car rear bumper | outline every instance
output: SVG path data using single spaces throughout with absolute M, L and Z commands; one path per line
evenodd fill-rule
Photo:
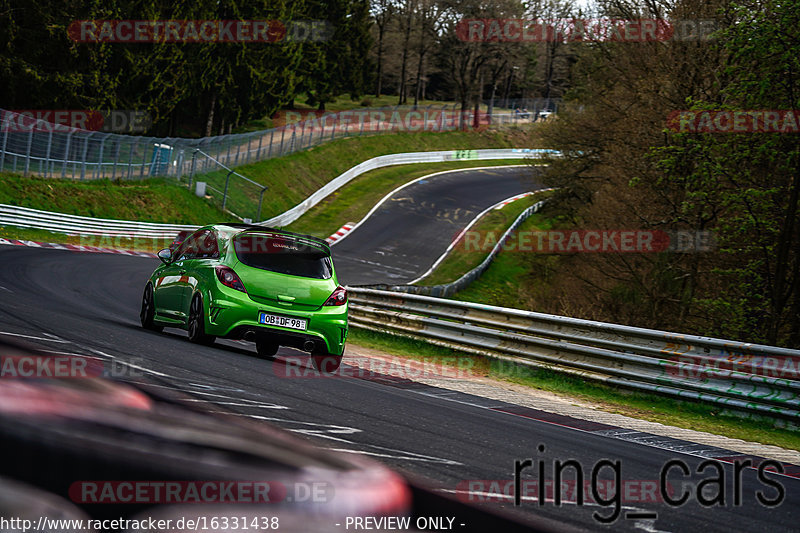
M 206 333 L 220 337 L 254 340 L 256 336 L 263 335 L 272 337 L 279 345 L 296 347 L 303 349 L 307 340 L 316 343 L 315 351 L 320 352 L 324 349 L 328 353 L 340 356 L 343 352 L 348 330 L 347 315 L 347 305 L 339 306 L 324 306 L 314 311 L 304 311 L 267 305 L 253 301 L 244 293 L 224 287 L 213 291 L 203 297 L 206 307 Z M 258 319 L 261 312 L 289 317 L 305 319 L 307 323 L 306 330 L 260 324 Z

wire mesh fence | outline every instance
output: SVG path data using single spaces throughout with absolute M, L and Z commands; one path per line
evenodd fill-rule
M 190 189 L 194 189 L 199 196 L 203 196 L 215 203 L 222 209 L 244 220 L 256 221 L 261 220 L 261 213 L 264 195 L 269 187 L 244 176 L 222 163 L 214 157 L 200 150 L 196 150 L 193 154 L 194 162 L 201 161 L 205 170 L 196 182 L 192 173 L 183 178 L 179 177 L 180 181 L 185 181 Z
M 206 183 L 206 193 L 217 205 L 241 218 L 261 218 L 260 206 L 267 184 L 260 184 L 231 169 L 239 166 L 289 154 L 341 138 L 397 132 L 442 132 L 474 127 L 493 127 L 522 124 L 546 118 L 558 109 L 559 101 L 550 99 L 536 99 L 519 103 L 513 110 L 495 108 L 491 115 L 483 111 L 459 110 L 456 105 L 402 106 L 387 108 L 363 108 L 320 114 L 311 114 L 307 119 L 267 130 L 200 138 L 146 137 L 86 130 L 40 120 L 33 113 L 0 110 L 0 170 L 44 177 L 83 180 L 105 179 L 120 180 L 138 180 L 153 177 L 175 177 L 178 182 L 191 186 L 198 181 Z

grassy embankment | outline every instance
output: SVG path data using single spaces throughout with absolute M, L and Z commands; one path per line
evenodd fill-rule
M 418 151 L 489 148 L 527 146 L 532 142 L 530 133 L 522 130 L 501 131 L 392 134 L 338 140 L 306 151 L 237 168 L 240 173 L 270 187 L 264 198 L 263 218 L 267 218 L 291 208 L 329 181 L 348 169 L 369 158 L 391 153 Z M 27 178 L 7 173 L 0 175 L 0 203 L 102 218 L 185 224 L 199 224 L 235 220 L 231 215 L 223 212 L 207 199 L 198 198 L 185 188 L 179 187 L 164 178 L 127 182 L 103 180 L 80 182 L 69 180 Z M 501 163 L 466 160 L 427 165 L 408 165 L 379 169 L 357 179 L 324 202 L 315 213 L 297 221 L 292 229 L 327 236 L 348 220 L 366 212 L 375 201 L 401 183 L 433 171 Z M 0 229 L 0 237 L 53 242 L 67 242 L 150 250 L 162 246 L 163 242 L 123 239 L 80 238 L 43 230 L 33 230 L 8 226 Z M 197 180 L 209 179 L 200 175 Z

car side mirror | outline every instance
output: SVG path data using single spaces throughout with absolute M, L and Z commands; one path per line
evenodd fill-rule
M 165 248 L 166 249 L 161 249 L 157 254 L 158 258 L 165 264 L 169 264 L 171 259 L 172 253 L 169 249 Z

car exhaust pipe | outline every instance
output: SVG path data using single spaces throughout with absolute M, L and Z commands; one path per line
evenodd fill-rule
M 244 340 L 249 341 L 254 341 L 256 336 L 254 331 L 246 331 L 244 335 Z
M 306 340 L 303 345 L 303 349 L 308 352 L 313 352 L 315 348 L 315 342 L 310 340 Z

